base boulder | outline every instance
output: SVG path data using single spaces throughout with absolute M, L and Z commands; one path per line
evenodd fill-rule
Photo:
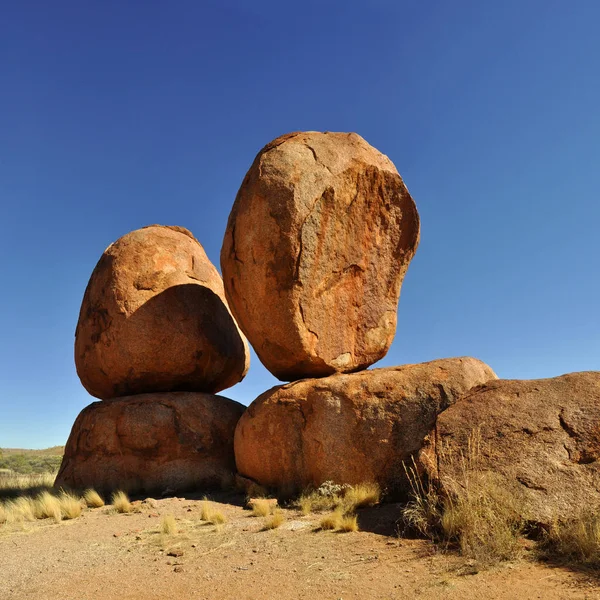
M 265 486 L 292 493 L 309 486 L 318 486 L 326 480 L 342 483 L 376 482 L 392 492 L 406 487 L 403 464 L 419 451 L 425 437 L 434 425 L 437 415 L 472 387 L 496 377 L 491 368 L 474 358 L 454 358 L 420 364 L 378 369 L 352 374 L 340 374 L 318 379 L 307 379 L 271 389 L 255 400 L 241 418 L 235 431 L 235 455 L 239 474 Z
M 523 517 L 530 522 L 548 526 L 553 520 L 575 518 L 581 509 L 600 507 L 600 372 L 581 372 L 548 379 L 523 381 L 513 380 L 495 380 L 471 391 L 441 415 L 420 454 L 419 463 L 428 476 L 452 495 L 452 488 L 464 475 L 465 463 L 482 474 L 491 474 L 504 489 L 511 490 L 518 497 Z
M 176 392 L 138 395 L 94 403 L 86 407 L 76 419 L 67 443 L 62 464 L 55 485 L 79 489 L 89 487 L 105 492 L 120 489 L 133 493 L 162 493 L 217 486 L 235 473 L 233 446 L 234 429 L 245 407 L 238 403 L 223 397 L 201 393 Z

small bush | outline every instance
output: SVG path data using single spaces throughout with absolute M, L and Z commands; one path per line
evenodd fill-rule
M 59 497 L 60 507 L 61 513 L 63 518 L 68 520 L 78 518 L 81 514 L 83 510 L 82 499 L 67 492 L 62 491 Z
M 112 494 L 111 503 L 114 509 L 119 513 L 129 513 L 133 511 L 133 507 L 127 494 L 123 491 L 117 491 Z
M 304 516 L 314 512 L 334 511 L 338 508 L 341 507 L 345 513 L 351 512 L 359 508 L 376 504 L 380 501 L 381 491 L 378 485 L 374 483 L 364 483 L 351 486 L 347 484 L 342 485 L 336 484 L 330 481 L 327 481 L 316 490 L 303 493 L 297 501 L 297 505 Z
M 104 501 L 100 495 L 93 489 L 87 489 L 84 493 L 83 497 L 86 504 L 89 508 L 99 508 L 105 505 Z
M 173 535 L 177 533 L 178 529 L 176 521 L 174 516 L 170 514 L 162 518 L 161 525 L 161 533 L 168 535 Z
M 265 520 L 264 530 L 267 530 L 279 528 L 285 521 L 285 517 L 283 511 L 280 509 L 275 509 L 272 515 Z
M 38 495 L 34 502 L 35 511 L 35 515 L 37 519 L 53 518 L 56 523 L 60 522 L 62 518 L 61 508 L 61 504 L 58 498 L 46 491 L 45 491 Z

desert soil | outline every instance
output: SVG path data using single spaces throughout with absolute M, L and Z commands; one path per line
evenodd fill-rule
M 237 498 L 221 498 L 217 505 L 228 521 L 219 527 L 200 521 L 200 499 L 174 498 L 136 502 L 137 512 L 130 514 L 108 514 L 108 508 L 88 510 L 78 519 L 57 524 L 48 520 L 0 527 L 0 600 L 60 600 L 247 599 L 425 599 L 600 599 L 600 578 L 589 571 L 543 564 L 533 559 L 534 550 L 526 550 L 524 559 L 484 571 L 451 553 L 437 552 L 427 541 L 400 539 L 394 532 L 399 506 L 389 505 L 360 511 L 360 532 L 344 533 L 317 531 L 319 515 L 303 516 L 295 510 L 285 510 L 286 520 L 279 529 L 263 531 L 264 519 L 252 517 Z M 170 537 L 159 532 L 162 517 L 173 514 L 180 530 Z

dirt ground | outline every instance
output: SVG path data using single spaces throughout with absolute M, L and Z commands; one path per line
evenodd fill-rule
M 63 600 L 246 599 L 250 600 L 291 599 L 463 599 L 600 599 L 600 578 L 592 573 L 543 564 L 530 558 L 532 550 L 520 561 L 484 571 L 451 553 L 438 553 L 428 541 L 400 539 L 394 532 L 399 506 L 386 505 L 360 511 L 360 532 L 344 533 L 318 531 L 319 515 L 303 516 L 295 510 L 285 510 L 286 521 L 279 529 L 263 530 L 264 519 L 251 516 L 238 498 L 228 497 L 215 504 L 228 519 L 220 527 L 201 522 L 199 499 L 174 498 L 136 502 L 137 512 L 130 514 L 108 514 L 108 508 L 87 510 L 80 518 L 55 524 L 49 520 L 0 527 L 0 600 Z M 168 536 L 159 532 L 162 516 L 175 515 L 179 532 Z

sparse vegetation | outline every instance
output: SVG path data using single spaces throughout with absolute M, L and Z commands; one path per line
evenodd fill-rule
M 349 508 L 356 509 L 368 506 L 372 506 L 379 503 L 381 498 L 381 490 L 378 484 L 374 483 L 364 483 L 349 487 L 344 496 L 344 504 L 348 510 Z
M 279 528 L 285 521 L 285 517 L 283 511 L 278 508 L 274 510 L 272 515 L 266 518 L 264 526 L 264 529 L 267 530 Z
M 354 532 L 359 530 L 357 516 L 354 514 L 345 514 L 342 518 L 339 528 L 340 531 L 345 532 Z
M 161 526 L 160 527 L 161 533 L 168 535 L 174 535 L 178 533 L 177 523 L 174 516 L 171 514 L 164 516 L 161 522 Z
M 111 503 L 116 512 L 121 513 L 129 513 L 133 511 L 133 507 L 127 494 L 123 491 L 117 491 L 113 493 L 111 499 Z
M 323 517 L 320 521 L 320 528 L 324 530 L 334 530 L 338 529 L 341 525 L 343 514 L 342 510 L 338 509 Z
M 97 508 L 104 507 L 105 503 L 101 496 L 93 489 L 87 489 L 84 493 L 83 497 L 87 507 L 92 508 Z
M 570 520 L 566 521 L 555 521 L 550 528 L 542 545 L 544 555 L 567 562 L 574 562 L 600 568 L 600 510 L 589 508 Z
M 35 474 L 54 473 L 59 469 L 64 451 L 63 445 L 43 450 L 3 449 L 0 453 L 0 470 L 8 471 L 16 475 L 26 475 Z
M 0 498 L 14 498 L 20 496 L 27 495 L 34 496 L 44 491 L 48 491 L 52 489 L 56 475 L 56 473 L 47 473 L 23 475 L 12 472 L 0 472 Z
M 406 470 L 412 489 L 413 498 L 402 511 L 405 524 L 434 541 L 447 545 L 456 544 L 463 556 L 473 559 L 484 565 L 515 558 L 519 555 L 521 547 L 519 543 L 525 525 L 520 515 L 520 504 L 516 492 L 502 485 L 492 473 L 483 471 L 479 466 L 480 449 L 478 431 L 470 436 L 467 455 L 454 456 L 457 476 L 454 480 L 448 479 L 444 480 L 445 494 L 441 494 L 435 486 L 423 482 L 414 464 Z

